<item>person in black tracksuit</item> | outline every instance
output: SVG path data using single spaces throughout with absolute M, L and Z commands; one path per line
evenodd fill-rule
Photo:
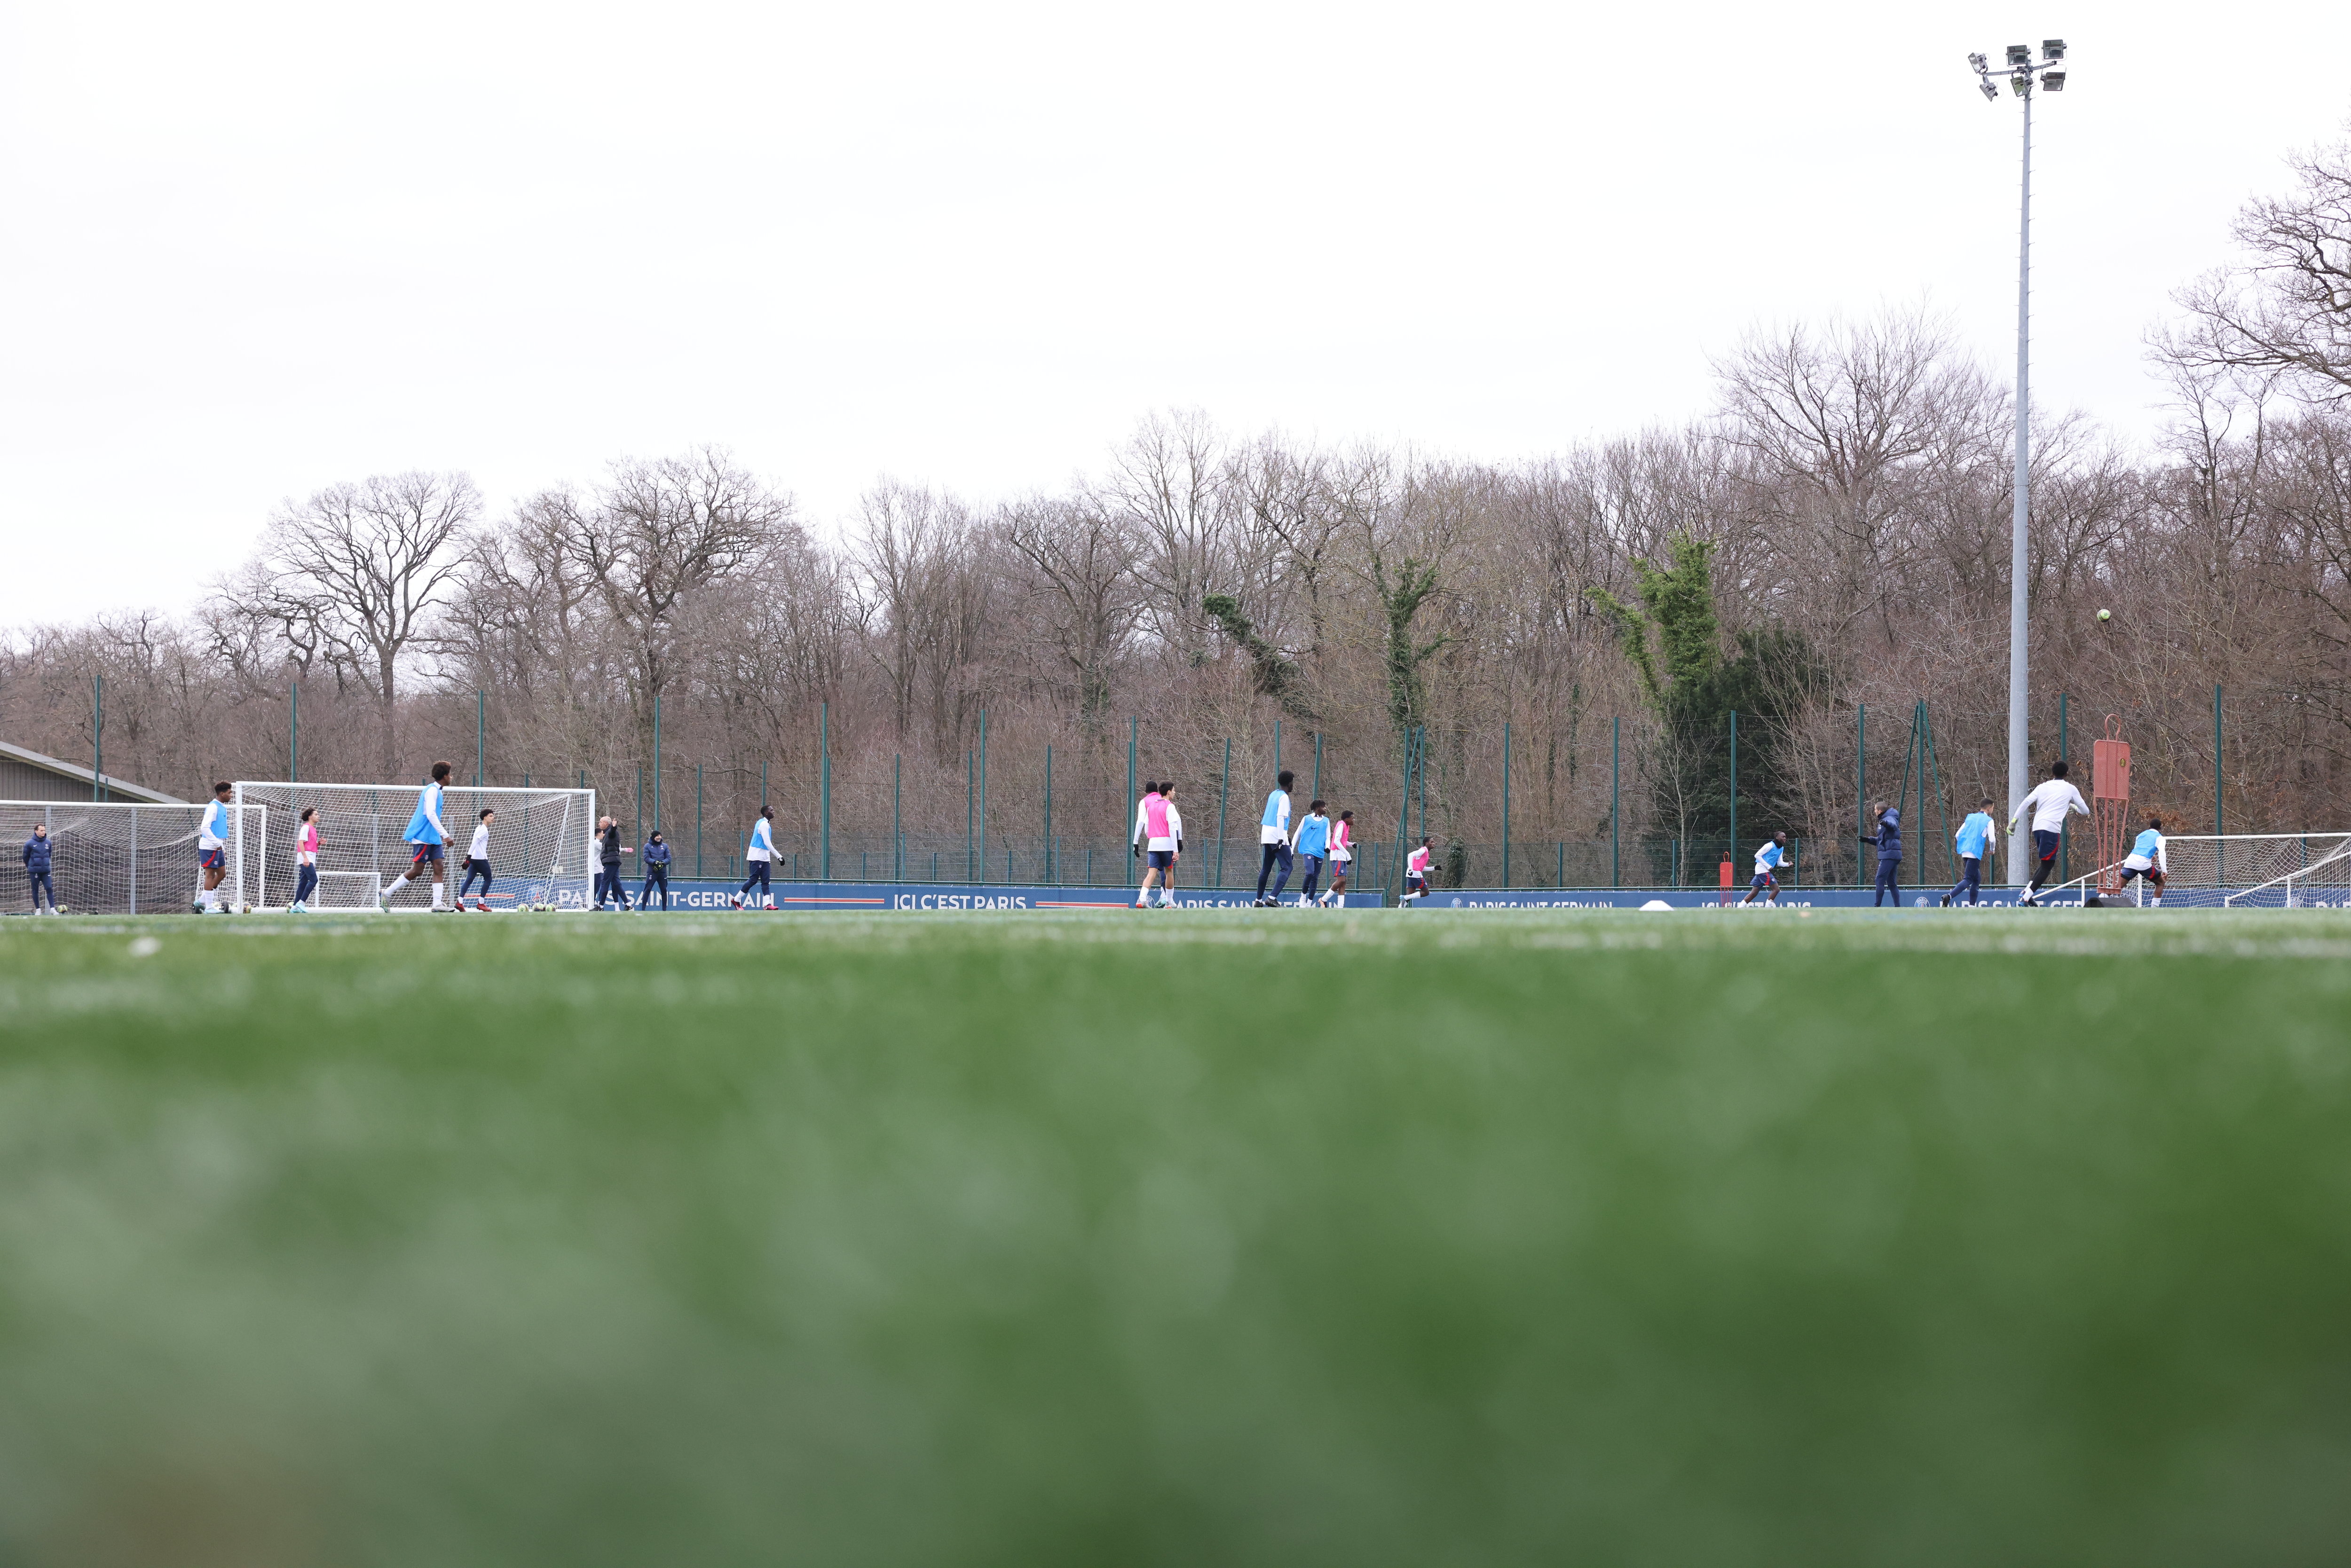
M 1898 808 L 1889 807 L 1881 801 L 1875 804 L 1877 813 L 1877 831 L 1875 834 L 1860 835 L 1860 842 L 1876 845 L 1877 852 L 1876 881 L 1873 907 L 1881 906 L 1889 895 L 1899 907 L 1900 898 L 1898 880 L 1903 847 L 1900 832 L 1900 813 Z
M 662 908 L 666 912 L 670 907 L 670 897 L 667 886 L 667 876 L 672 861 L 672 852 L 660 831 L 649 834 L 641 856 L 643 870 L 643 882 L 637 904 L 640 910 L 650 907 L 654 887 L 659 886 Z
M 616 901 L 621 911 L 627 912 L 631 907 L 625 889 L 621 880 L 620 866 L 622 852 L 617 822 L 608 816 L 601 821 L 601 872 L 597 881 L 596 907 L 601 912 L 609 899 Z
M 32 914 L 38 915 L 41 911 L 41 900 L 46 894 L 50 915 L 57 914 L 56 894 L 52 876 L 54 841 L 47 836 L 46 825 L 37 824 L 22 849 L 22 856 L 32 898 Z

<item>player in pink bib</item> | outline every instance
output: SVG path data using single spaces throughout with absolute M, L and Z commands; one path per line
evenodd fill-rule
M 1146 792 L 1139 805 L 1130 851 L 1146 856 L 1146 865 L 1134 907 L 1149 907 L 1151 894 L 1155 884 L 1159 892 L 1158 907 L 1173 909 L 1172 884 L 1174 867 L 1180 857 L 1183 831 L 1181 816 L 1169 796 L 1174 785 L 1146 782 Z

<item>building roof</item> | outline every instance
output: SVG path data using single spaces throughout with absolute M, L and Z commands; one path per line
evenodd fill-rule
M 91 769 L 0 741 L 0 757 L 65 779 L 78 781 L 85 789 L 97 783 L 110 799 L 139 803 L 184 804 L 177 798 L 142 787 L 110 775 L 99 776 Z

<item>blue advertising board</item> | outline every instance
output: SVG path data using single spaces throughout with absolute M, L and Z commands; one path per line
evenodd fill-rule
M 779 911 L 857 913 L 1120 910 L 1134 907 L 1134 888 L 1005 884 L 939 884 L 775 881 L 772 896 Z M 739 883 L 706 880 L 674 880 L 669 886 L 672 911 L 726 911 Z M 1252 904 L 1254 889 L 1198 890 L 1177 887 L 1175 901 L 1180 908 L 1248 908 Z M 1347 908 L 1380 908 L 1383 895 L 1374 892 L 1343 894 Z M 642 883 L 630 878 L 625 886 L 632 904 Z

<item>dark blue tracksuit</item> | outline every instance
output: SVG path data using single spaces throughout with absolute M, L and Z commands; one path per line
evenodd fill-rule
M 22 855 L 30 885 L 35 914 L 40 910 L 42 895 L 46 896 L 53 914 L 57 906 L 51 873 L 54 841 L 41 835 L 27 838 L 23 847 Z
M 1898 907 L 1900 903 L 1898 882 L 1899 868 L 1903 854 L 1898 808 L 1888 808 L 1882 816 L 1876 834 L 1860 836 L 1860 842 L 1876 844 L 1878 854 L 1874 907 L 1880 906 L 1890 894 Z
M 672 860 L 672 847 L 665 841 L 648 843 L 643 849 L 642 858 L 644 873 L 638 903 L 641 908 L 648 906 L 653 887 L 659 883 L 663 910 L 670 909 L 670 897 L 667 886 L 667 877 Z

